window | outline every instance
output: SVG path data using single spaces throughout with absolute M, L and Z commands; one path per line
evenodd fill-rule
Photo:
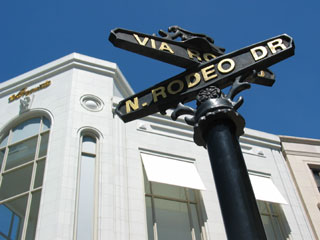
M 35 237 L 39 208 L 45 165 L 51 121 L 44 117 L 36 117 L 27 120 L 15 127 L 9 130 L 8 134 L 4 137 L 0 143 L 0 239 L 34 239 Z
M 283 226 L 281 222 L 280 217 L 279 204 L 262 201 L 257 201 L 258 206 L 260 214 L 263 224 L 266 235 L 268 240 L 282 240 L 287 239 L 284 235 Z
M 313 176 L 317 186 L 319 193 L 320 191 L 320 169 L 312 168 L 314 169 L 311 169 Z
M 145 175 L 145 196 L 147 217 L 148 239 L 151 240 L 166 240 L 170 239 L 181 240 L 199 240 L 204 239 L 204 234 L 202 234 L 200 222 L 201 222 L 201 215 L 199 210 L 198 197 L 198 191 L 192 189 L 170 185 L 153 182 L 149 182 Z
M 79 184 L 78 187 L 78 195 L 77 218 L 76 239 L 81 240 L 94 239 L 95 205 L 95 198 L 96 166 L 97 138 L 94 136 L 85 134 L 81 138 L 81 153 L 79 166 L 78 177 Z

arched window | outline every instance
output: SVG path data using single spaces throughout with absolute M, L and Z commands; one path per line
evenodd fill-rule
M 98 138 L 90 133 L 85 133 L 81 135 L 81 152 L 79 160 L 78 182 L 77 200 L 77 204 L 76 233 L 76 239 L 79 240 L 95 239 L 95 221 L 96 217 L 95 210 L 96 193 L 95 189 L 96 189 L 97 154 Z
M 39 208 L 46 157 L 51 121 L 44 117 L 34 117 L 23 122 L 8 131 L 6 136 L 0 140 L 0 239 L 34 239 L 36 230 Z

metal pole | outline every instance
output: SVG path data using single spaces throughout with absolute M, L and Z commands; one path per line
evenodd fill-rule
M 233 102 L 229 97 L 224 95 L 218 88 L 210 87 L 210 88 L 200 91 L 197 97 L 197 102 L 198 106 L 194 116 L 194 140 L 199 145 L 205 146 L 208 151 L 218 196 L 227 236 L 229 240 L 267 240 L 256 201 L 247 170 L 238 139 L 243 133 L 245 122 L 241 115 L 234 110 L 242 104 L 241 97 L 238 102 Z
M 236 137 L 233 124 L 230 120 L 223 120 L 215 122 L 212 126 L 207 135 L 207 146 L 216 187 L 228 239 L 233 240 L 261 240 L 266 239 L 263 226 L 247 171 L 247 170 L 237 137 Z

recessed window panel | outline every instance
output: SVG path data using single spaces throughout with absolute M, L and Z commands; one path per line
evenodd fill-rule
M 37 142 L 37 137 L 36 137 L 20 143 L 9 147 L 9 151 L 7 160 L 6 165 L 6 170 L 7 170 L 20 165 L 28 162 L 34 160 Z
M 189 201 L 195 202 L 196 201 L 195 192 L 193 189 L 188 189 L 187 191 L 189 195 L 188 194 Z
M 1 170 L 2 163 L 4 158 L 5 150 L 6 149 L 2 149 L 1 151 L 0 149 L 0 168 Z
M 94 154 L 96 153 L 96 139 L 92 137 L 88 136 L 84 136 L 83 138 L 82 151 L 83 153 L 87 153 Z
M 49 131 L 48 133 L 42 134 L 41 133 L 41 137 L 39 138 L 41 138 L 40 147 L 38 158 L 40 158 L 46 155 L 47 151 L 48 143 L 49 135 Z
M 3 175 L 0 192 L 0 200 L 6 199 L 8 198 L 27 191 L 29 190 L 30 186 L 33 165 L 32 164 L 27 166 L 10 172 Z
M 150 186 L 150 182 L 147 180 L 146 175 L 144 172 L 143 176 L 144 174 L 144 181 L 145 189 L 145 193 L 150 194 L 151 194 Z
M 274 223 L 274 227 L 275 233 L 277 237 L 277 239 L 281 239 L 279 240 L 286 239 L 282 236 L 282 232 L 280 227 L 281 225 L 279 221 L 278 217 L 274 217 L 272 218 Z
M 0 205 L 0 236 L 1 237 L 1 235 L 7 237 L 5 238 L 0 238 L 1 240 L 2 239 L 20 239 L 21 237 L 23 224 L 26 211 L 28 196 L 25 196 L 12 200 Z
M 28 222 L 27 230 L 26 235 L 26 239 L 35 239 L 35 234 L 37 223 L 39 209 L 40 201 L 41 191 L 37 191 L 33 193 L 32 194 L 32 201 L 29 215 Z
M 261 215 L 261 217 L 263 224 L 266 235 L 267 235 L 267 239 L 275 239 L 274 230 L 273 232 L 272 224 L 271 220 L 269 216 Z
M 22 225 L 20 225 L 21 221 L 21 217 L 17 216 L 19 215 L 14 215 L 14 217 L 12 227 L 12 239 L 18 239 L 19 234 L 21 234 L 20 230 L 22 227 Z
M 8 134 L 2 141 L 0 144 L 0 148 L 5 147 L 7 144 L 8 138 Z
M 96 198 L 95 194 L 96 182 L 96 151 L 97 139 L 91 135 L 83 135 L 81 138 L 81 154 L 79 160 L 79 170 L 78 174 L 79 178 L 79 185 L 77 191 L 78 206 L 77 207 L 77 222 L 75 235 L 76 235 L 77 240 L 83 240 L 92 239 L 95 234 L 94 228 L 95 210 L 95 202 Z
M 312 169 L 312 171 L 314 178 L 315 181 L 318 189 L 320 193 L 320 170 L 318 169 Z
M 282 240 L 287 239 L 283 237 L 283 232 L 281 228 L 281 223 L 279 220 L 279 215 L 278 208 L 277 204 L 268 202 L 261 201 L 257 201 L 258 206 L 261 217 L 267 238 L 268 239 L 273 239 Z
M 177 186 L 149 181 L 145 175 L 145 188 L 146 214 L 148 238 L 152 240 L 155 238 L 159 240 L 175 239 L 180 240 L 205 240 L 204 235 L 202 235 L 201 227 L 202 219 L 200 224 L 200 216 L 198 212 L 196 194 L 195 190 L 178 186 Z
M 12 130 L 12 136 L 11 143 L 13 143 L 24 139 L 38 134 L 39 133 L 40 123 L 40 118 L 32 118 L 22 123 L 16 127 Z
M 277 205 L 276 204 L 268 203 L 269 209 L 270 209 L 270 213 L 273 215 L 277 215 L 278 213 L 277 209 Z
M 161 199 L 154 199 L 155 207 L 155 213 L 157 221 L 158 240 L 166 240 L 170 239 L 179 240 L 192 240 L 191 230 L 190 227 L 188 211 L 186 202 L 184 203 L 173 201 Z
M 12 219 L 14 216 L 12 212 L 6 206 L 2 204 L 3 205 L 0 205 L 0 239 L 2 239 L 1 236 L 2 234 L 6 236 L 9 236 L 10 229 L 12 224 Z
M 268 214 L 268 212 L 267 207 L 265 202 L 261 201 L 257 201 L 257 203 L 260 214 Z
M 192 221 L 194 229 L 196 239 L 202 240 L 201 239 L 201 233 L 199 221 L 196 207 L 196 204 L 190 204 L 191 213 L 192 217 Z
M 146 209 L 147 219 L 148 227 L 147 225 L 148 230 L 147 228 L 148 234 L 148 240 L 152 240 L 154 239 L 153 224 L 152 210 L 151 197 L 146 197 Z
M 156 195 L 167 196 L 167 197 L 179 199 L 186 200 L 186 198 L 184 188 L 176 186 L 164 184 L 153 182 L 152 185 L 152 190 L 154 195 Z
M 46 131 L 46 130 L 50 129 L 51 125 L 51 124 L 50 120 L 44 117 L 43 118 L 42 131 Z
M 83 240 L 92 239 L 94 231 L 93 227 L 94 213 L 94 182 L 95 162 L 95 158 L 88 156 L 82 156 L 81 163 L 80 179 L 79 188 L 79 194 L 78 219 L 77 240 Z
M 37 166 L 35 180 L 34 184 L 34 188 L 38 188 L 38 187 L 42 186 L 44 173 L 45 161 L 46 160 L 40 160 L 42 161 L 37 161 Z

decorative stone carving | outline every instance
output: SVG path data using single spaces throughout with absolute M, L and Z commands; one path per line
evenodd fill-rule
M 20 100 L 20 113 L 22 113 L 28 111 L 31 107 L 32 102 L 34 97 L 34 95 L 30 95 L 26 96 L 23 96 Z

